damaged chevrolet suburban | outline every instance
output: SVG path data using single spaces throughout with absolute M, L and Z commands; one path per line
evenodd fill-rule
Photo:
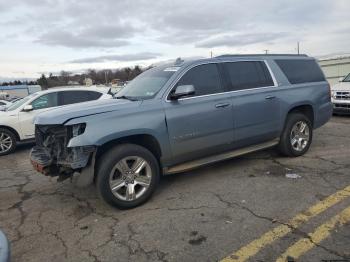
M 83 107 L 74 105 L 40 114 L 35 120 L 37 145 L 31 151 L 31 162 L 36 170 L 48 176 L 58 176 L 59 181 L 69 178 L 80 187 L 95 183 L 99 193 L 106 202 L 119 208 L 131 208 L 141 204 L 148 200 L 156 188 L 160 176 L 187 171 L 194 168 L 255 151 L 275 146 L 285 155 L 295 157 L 303 155 L 309 148 L 312 140 L 313 130 L 325 124 L 330 118 L 332 114 L 330 87 L 315 59 L 304 55 L 226 55 L 215 58 L 187 61 L 177 59 L 175 63 L 163 65 L 147 70 L 132 81 L 111 100 L 90 102 Z

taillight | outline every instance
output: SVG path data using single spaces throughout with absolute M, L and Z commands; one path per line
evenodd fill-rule
M 332 94 L 331 88 L 329 83 L 327 82 L 329 93 L 329 100 L 331 100 Z

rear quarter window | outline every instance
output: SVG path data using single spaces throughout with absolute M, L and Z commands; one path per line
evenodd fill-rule
M 291 84 L 299 84 L 304 83 L 315 82 L 326 81 L 324 76 L 320 68 L 315 60 L 307 59 L 309 60 L 298 59 L 294 60 L 290 59 L 279 60 L 275 60 L 275 61 L 287 78 Z

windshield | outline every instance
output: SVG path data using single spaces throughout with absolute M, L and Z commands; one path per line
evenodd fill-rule
M 350 82 L 350 74 L 348 74 L 343 80 L 342 82 Z
M 163 66 L 150 69 L 141 74 L 124 87 L 122 90 L 117 93 L 116 97 L 128 98 L 135 99 L 148 99 L 153 98 L 170 78 L 179 68 L 177 67 L 172 67 Z
M 11 105 L 5 110 L 7 111 L 11 111 L 15 110 L 27 102 L 31 99 L 37 95 L 35 94 L 31 94 L 33 95 L 30 95 L 24 98 L 17 101 Z

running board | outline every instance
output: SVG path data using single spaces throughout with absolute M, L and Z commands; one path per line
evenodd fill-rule
M 206 165 L 232 158 L 249 153 L 272 147 L 278 144 L 280 139 L 276 139 L 274 140 L 255 145 L 223 153 L 212 156 L 207 157 L 191 161 L 176 165 L 169 168 L 165 168 L 163 169 L 163 173 L 167 175 L 169 174 L 173 174 L 182 172 L 197 168 Z

